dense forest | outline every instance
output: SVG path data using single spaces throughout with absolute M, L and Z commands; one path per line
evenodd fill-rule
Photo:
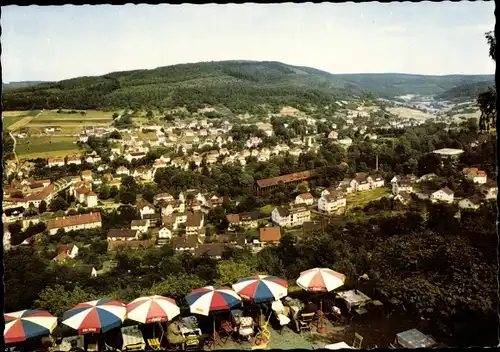
M 461 84 L 487 80 L 491 76 L 420 76 L 400 74 L 379 74 L 333 75 L 323 71 L 305 67 L 296 67 L 277 62 L 223 61 L 176 65 L 147 70 L 140 70 L 110 73 L 99 77 L 82 77 L 56 82 L 42 83 L 38 85 L 5 90 L 3 100 L 4 110 L 55 109 L 61 108 L 76 109 L 158 108 L 162 109 L 186 106 L 191 112 L 207 105 L 222 105 L 237 113 L 244 112 L 264 104 L 275 110 L 283 105 L 306 106 L 324 106 L 332 104 L 336 100 L 372 93 L 387 98 L 405 94 L 437 94 Z
M 495 85 L 494 81 L 484 81 L 478 82 L 464 84 L 453 88 L 446 91 L 437 95 L 435 99 L 441 100 L 445 100 L 452 101 L 456 102 L 470 100 L 474 100 L 481 93 L 485 91 L 491 86 Z

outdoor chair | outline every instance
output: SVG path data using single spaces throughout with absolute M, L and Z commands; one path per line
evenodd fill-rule
M 299 333 L 305 330 L 306 331 L 310 331 L 312 334 L 312 324 L 314 320 L 314 317 L 316 313 L 302 313 L 299 318 L 298 322 L 299 328 Z
M 221 323 L 219 331 L 219 335 L 221 336 L 221 341 L 224 345 L 230 338 L 234 340 L 234 336 L 233 335 L 235 332 L 235 328 L 230 321 L 226 320 L 222 320 Z
M 278 321 L 280 325 L 280 329 L 279 332 L 281 335 L 284 328 L 284 327 L 288 325 L 291 321 L 291 319 L 287 316 L 285 308 L 282 303 L 282 302 L 278 300 L 272 303 L 272 309 L 274 313 L 274 314 Z
M 352 344 L 353 349 L 361 349 L 363 338 L 361 335 L 355 332 L 354 337 L 353 346 Z
M 119 350 L 119 349 L 114 347 L 110 345 L 105 342 L 104 345 L 104 351 L 109 352 L 118 352 Z
M 91 352 L 98 352 L 99 350 L 97 341 L 90 341 L 88 345 L 86 351 Z
M 238 331 L 239 334 L 243 337 L 249 339 L 254 333 L 254 320 L 250 317 L 242 317 L 240 320 L 240 325 Z
M 147 340 L 148 346 L 153 350 L 162 350 L 161 343 L 160 345 L 160 340 L 157 338 L 152 338 Z
M 127 351 L 137 351 L 144 350 L 146 346 L 145 347 L 145 342 L 142 333 L 137 325 L 133 325 L 135 326 L 123 327 L 121 330 L 122 334 L 123 344 L 122 350 Z
M 200 342 L 198 336 L 193 334 L 189 334 L 191 335 L 186 336 L 185 346 L 187 351 L 190 351 L 199 349 Z

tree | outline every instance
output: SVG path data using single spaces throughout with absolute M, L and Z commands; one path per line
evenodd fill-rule
M 223 261 L 217 264 L 218 278 L 216 281 L 217 284 L 224 286 L 229 286 L 235 283 L 239 279 L 243 278 L 248 277 L 255 273 L 255 268 L 243 262 L 230 259 L 230 260 Z
M 39 214 L 42 214 L 46 212 L 47 210 L 47 204 L 45 200 L 42 200 L 39 205 L 39 210 L 38 208 Z
M 118 116 L 119 118 L 119 113 L 115 112 L 115 114 L 114 112 L 112 116 L 113 120 L 117 118 Z
M 153 116 L 153 111 L 149 110 L 148 110 L 146 114 L 146 117 L 150 120 L 152 119 L 154 115 Z
M 40 293 L 39 298 L 35 301 L 34 306 L 38 309 L 48 311 L 56 316 L 60 316 L 67 310 L 80 303 L 90 301 L 99 298 L 97 294 L 85 291 L 81 287 L 77 286 L 70 290 L 65 289 L 65 287 L 61 285 L 55 285 L 51 287 L 47 287 Z
M 56 212 L 61 210 L 64 211 L 68 209 L 69 205 L 67 201 L 63 198 L 59 196 L 59 197 L 54 198 L 50 203 L 49 206 L 50 211 L 52 212 Z
M 496 124 L 496 87 L 492 85 L 487 91 L 480 94 L 477 99 L 477 103 L 480 109 L 481 113 L 479 123 L 480 130 L 487 131 Z M 495 57 L 496 47 L 496 38 L 494 32 L 487 32 L 485 36 L 489 45 L 489 55 L 493 61 L 496 61 L 496 55 Z

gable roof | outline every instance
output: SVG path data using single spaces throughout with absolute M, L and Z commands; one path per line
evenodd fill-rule
M 300 194 L 297 196 L 304 200 L 305 200 L 313 199 L 313 197 L 311 193 L 304 193 Z
M 127 229 L 110 229 L 107 234 L 107 237 L 110 238 L 116 237 L 117 238 L 123 237 L 128 238 L 132 238 L 137 236 L 137 230 Z
M 240 222 L 240 215 L 238 214 L 227 214 L 226 217 L 227 221 L 231 224 L 238 223 Z
M 440 190 L 442 191 L 448 195 L 450 195 L 450 196 L 454 194 L 454 192 L 450 189 L 447 187 L 445 187 Z
M 154 241 L 150 239 L 148 240 L 140 240 L 120 241 L 109 241 L 108 244 L 108 250 L 114 250 L 121 247 L 137 248 L 142 246 L 145 247 L 150 247 L 154 245 Z
M 258 220 L 260 215 L 259 212 L 244 212 L 239 214 L 240 218 L 240 221 L 244 222 L 247 221 L 253 221 Z
M 228 245 L 224 243 L 208 243 L 204 244 L 200 244 L 195 250 L 195 251 L 194 255 L 198 257 L 199 256 L 208 255 L 206 256 L 212 257 L 221 256 L 224 252 Z
M 281 182 L 286 183 L 297 181 L 304 181 L 311 178 L 313 175 L 313 170 L 307 170 L 309 171 L 304 171 L 290 174 L 271 178 L 259 180 L 256 181 L 258 187 L 263 188 L 277 185 Z
M 91 212 L 91 213 L 65 217 L 60 218 L 52 219 L 47 222 L 47 229 L 63 228 L 67 227 L 87 224 L 101 222 L 101 216 L 100 212 Z
M 267 227 L 265 228 L 260 228 L 260 241 L 263 242 L 271 242 L 280 241 L 281 237 L 281 228 L 279 227 Z
M 140 226 L 138 227 L 147 226 L 147 220 L 132 220 L 131 223 L 131 227 Z
M 186 225 L 187 227 L 191 227 L 200 226 L 202 222 L 203 218 L 203 213 L 198 211 L 199 212 L 191 212 L 187 214 Z

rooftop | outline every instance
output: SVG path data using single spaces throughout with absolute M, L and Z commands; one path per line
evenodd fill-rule
M 442 148 L 444 149 L 440 149 L 433 151 L 433 153 L 445 156 L 454 156 L 462 154 L 464 151 L 460 149 L 446 148 Z

